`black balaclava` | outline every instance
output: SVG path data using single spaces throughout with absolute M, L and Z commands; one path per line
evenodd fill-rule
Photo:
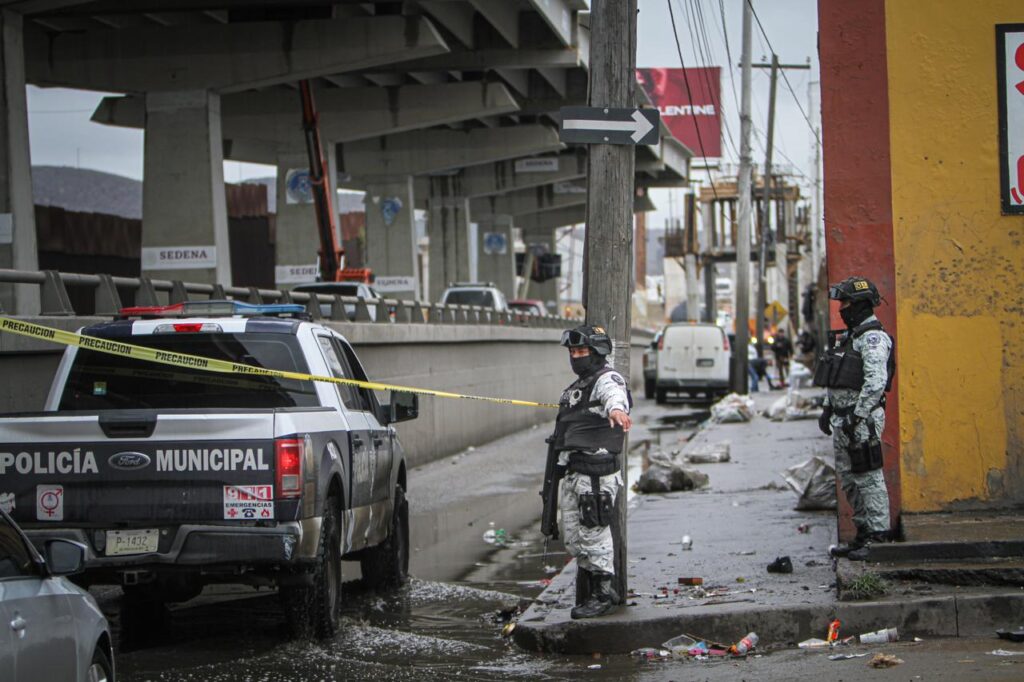
M 873 315 L 873 307 L 870 301 L 866 300 L 860 300 L 852 303 L 847 307 L 839 311 L 844 322 L 849 329 L 855 328 Z
M 591 349 L 590 355 L 582 357 L 574 357 L 570 356 L 570 364 L 573 372 L 577 375 L 581 377 L 599 369 L 605 365 L 605 360 L 604 356 L 597 354 Z

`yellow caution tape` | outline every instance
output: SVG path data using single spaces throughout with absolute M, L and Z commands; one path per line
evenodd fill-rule
M 84 335 L 7 317 L 0 317 L 0 331 L 65 345 L 78 347 L 103 353 L 161 364 L 217 373 L 267 376 L 302 381 L 313 381 L 356 386 L 372 390 L 404 392 L 442 398 L 474 400 L 507 405 L 549 408 L 558 408 L 556 404 L 471 395 L 373 382 L 314 375 L 289 371 L 274 370 L 222 360 L 150 348 L 113 340 Z

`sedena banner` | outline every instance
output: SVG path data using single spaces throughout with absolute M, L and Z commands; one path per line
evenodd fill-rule
M 637 68 L 637 79 L 659 111 L 662 119 L 675 137 L 692 151 L 696 157 L 715 158 L 721 157 L 720 67 L 702 68 Z

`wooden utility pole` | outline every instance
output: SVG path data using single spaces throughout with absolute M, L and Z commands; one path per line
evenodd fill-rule
M 738 181 L 739 209 L 736 244 L 736 286 L 735 343 L 733 347 L 734 373 L 734 390 L 741 394 L 748 394 L 749 386 L 747 348 L 749 344 L 749 308 L 751 239 L 750 234 L 751 212 L 751 175 L 752 169 L 751 146 L 751 74 L 752 9 L 748 0 L 740 0 L 743 4 L 742 26 L 741 129 L 740 164 Z
M 589 147 L 588 170 L 587 222 L 585 235 L 586 273 L 584 299 L 587 323 L 604 327 L 613 341 L 612 365 L 629 381 L 629 363 L 631 320 L 633 215 L 635 168 L 635 147 L 627 145 L 593 144 Z M 637 22 L 637 0 L 591 0 L 590 107 L 629 108 L 634 106 Z M 625 506 L 627 479 L 627 457 L 623 454 L 621 471 L 624 484 L 617 501 L 617 522 L 613 524 L 613 533 L 616 537 L 615 568 L 615 590 L 624 601 L 627 592 L 626 529 Z
M 773 153 L 775 110 L 778 73 L 780 69 L 810 69 L 810 65 L 779 64 L 777 55 L 773 54 L 771 62 L 751 65 L 755 68 L 770 68 L 770 86 L 763 184 L 763 197 L 760 204 L 759 217 L 760 232 L 759 236 L 758 285 L 756 328 L 756 345 L 758 357 L 763 357 L 764 323 L 764 312 L 767 307 L 767 258 L 769 238 L 773 233 L 770 228 L 772 199 L 774 198 L 772 163 Z M 786 263 L 782 263 L 781 266 L 785 274 Z

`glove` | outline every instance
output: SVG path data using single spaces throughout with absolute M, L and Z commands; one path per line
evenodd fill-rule
M 826 435 L 832 435 L 832 430 L 830 422 L 830 419 L 832 415 L 832 409 L 830 405 L 825 405 L 822 413 L 818 420 L 818 426 L 822 433 Z

